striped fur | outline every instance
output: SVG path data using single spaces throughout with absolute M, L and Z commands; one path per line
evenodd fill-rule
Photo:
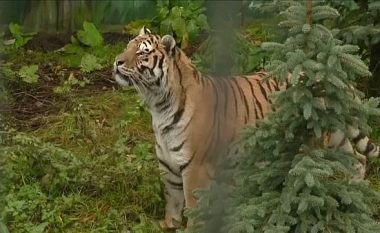
M 182 210 L 184 205 L 188 208 L 196 207 L 196 202 L 191 191 L 198 188 L 207 188 L 214 174 L 216 167 L 227 153 L 228 146 L 235 137 L 241 127 L 247 124 L 254 124 L 258 120 L 263 119 L 271 110 L 270 93 L 287 88 L 272 79 L 267 82 L 262 82 L 267 73 L 261 72 L 248 76 L 238 76 L 227 79 L 220 78 L 216 79 L 202 74 L 194 67 L 188 57 L 176 45 L 173 37 L 167 35 L 162 38 L 153 34 L 148 29 L 142 28 L 139 36 L 130 41 L 125 51 L 116 58 L 114 66 L 114 76 L 117 82 L 122 85 L 134 85 L 149 107 L 152 117 L 152 122 L 156 140 L 156 151 L 160 168 L 164 173 L 167 201 L 165 219 L 162 223 L 163 227 L 174 228 L 182 218 Z M 373 156 L 378 156 L 379 147 L 369 142 L 368 138 L 355 129 L 351 129 L 349 137 L 352 138 L 357 150 L 361 153 Z M 340 132 L 336 132 L 327 136 L 326 146 L 333 148 L 342 148 L 350 152 L 355 152 L 346 136 Z

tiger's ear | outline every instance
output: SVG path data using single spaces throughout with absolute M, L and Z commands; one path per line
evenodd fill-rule
M 140 29 L 139 36 L 147 35 L 151 34 L 151 31 L 147 28 L 144 26 Z
M 161 42 L 163 44 L 166 51 L 168 55 L 173 55 L 175 50 L 174 51 L 176 44 L 176 43 L 175 39 L 170 35 L 166 35 L 162 37 Z

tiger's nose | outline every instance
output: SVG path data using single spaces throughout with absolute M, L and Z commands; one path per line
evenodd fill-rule
M 122 60 L 116 60 L 115 64 L 116 62 L 116 66 L 120 66 L 124 64 L 126 62 Z

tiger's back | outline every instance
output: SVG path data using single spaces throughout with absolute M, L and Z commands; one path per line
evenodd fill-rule
M 218 164 L 227 152 L 228 146 L 242 127 L 248 124 L 255 124 L 257 120 L 263 119 L 271 109 L 271 101 L 269 96 L 273 91 L 280 90 L 280 86 L 273 79 L 266 82 L 262 80 L 268 75 L 263 72 L 245 76 L 238 76 L 227 78 L 216 78 L 198 75 L 199 82 L 199 86 L 194 88 L 196 90 L 189 89 L 189 96 L 194 103 L 193 128 L 193 132 L 187 132 L 194 142 L 193 148 L 198 150 L 199 154 L 194 159 L 200 164 L 208 161 L 213 164 Z

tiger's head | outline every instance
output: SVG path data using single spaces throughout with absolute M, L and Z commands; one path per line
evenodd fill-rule
M 113 69 L 113 76 L 117 82 L 122 86 L 127 86 L 132 84 L 140 92 L 144 94 L 154 91 L 154 89 L 161 89 L 167 82 L 167 76 L 169 64 L 176 47 L 176 43 L 173 37 L 169 35 L 166 35 L 161 38 L 160 36 L 150 33 L 152 32 L 148 29 L 144 27 L 140 30 L 140 34 L 129 42 L 126 49 L 120 54 L 116 56 Z

